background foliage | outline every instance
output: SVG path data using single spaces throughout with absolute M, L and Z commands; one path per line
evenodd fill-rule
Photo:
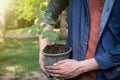
M 5 14 L 6 18 L 6 23 L 8 28 L 16 28 L 30 26 L 34 23 L 34 17 L 32 15 L 36 10 L 32 7 L 33 5 L 39 3 L 40 5 L 39 4 L 40 8 L 39 10 L 41 13 L 42 7 L 46 7 L 48 4 L 49 0 L 11 0 L 13 1 L 7 0 L 9 4 L 8 8 L 7 6 L 5 13 L 7 14 Z
M 38 37 L 34 38 L 28 33 L 24 34 L 20 34 L 21 30 L 23 30 L 24 27 L 29 27 L 33 25 L 34 23 L 35 17 L 33 17 L 33 12 L 35 16 L 36 15 L 42 12 L 43 8 L 47 6 L 50 0 L 0 0 L 0 72 L 0 80 L 37 80 L 38 77 L 39 78 L 42 80 L 45 80 L 41 78 L 44 77 L 40 71 L 38 60 L 39 54 L 39 48 Z M 29 79 L 23 79 L 26 77 L 26 73 L 32 72 L 36 71 L 35 72 L 37 71 L 37 75 L 36 72 L 37 78 L 31 75 L 32 74 L 28 75 L 33 78 Z M 61 37 L 62 41 L 61 40 L 57 40 L 57 43 L 60 44 L 65 44 L 65 42 L 64 38 Z M 61 27 L 62 25 L 61 29 L 65 31 L 60 32 L 62 33 L 66 33 L 66 27 L 67 29 L 66 25 L 62 24 Z M 61 20 L 60 23 L 64 22 L 65 23 L 65 18 L 66 17 L 62 16 L 64 19 Z M 36 7 L 37 7 L 39 6 L 39 9 L 37 13 L 37 11 L 34 7 Z M 53 29 L 59 33 L 60 29 L 56 28 L 58 29 Z M 34 4 L 35 4 L 36 4 L 38 3 L 40 4 L 35 6 Z M 45 33 L 47 34 L 43 36 L 45 37 L 49 33 Z M 34 31 L 35 27 L 34 29 L 35 25 L 32 28 Z M 49 36 L 53 38 L 54 40 L 53 36 Z M 41 76 L 38 75 L 39 73 Z M 35 34 L 34 32 L 33 35 Z M 64 26 L 65 28 L 63 28 Z

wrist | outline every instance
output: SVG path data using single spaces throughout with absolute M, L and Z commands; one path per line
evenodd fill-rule
M 39 53 L 39 64 L 46 62 L 45 61 L 45 56 L 41 53 Z
M 98 70 L 99 68 L 99 66 L 94 58 L 92 58 L 90 59 L 84 60 L 79 62 L 80 68 L 82 72 L 83 73 L 91 71 Z

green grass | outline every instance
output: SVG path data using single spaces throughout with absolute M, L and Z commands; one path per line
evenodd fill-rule
M 30 73 L 32 71 L 40 71 L 39 62 L 38 64 L 39 54 L 39 50 L 38 39 L 36 38 L 30 38 L 28 39 L 6 39 L 5 42 L 0 44 L 0 76 L 1 76 L 5 73 L 9 72 L 13 72 L 17 75 L 20 75 L 21 76 L 25 74 L 26 73 Z M 56 42 L 59 44 L 60 42 L 60 44 L 64 44 L 65 42 L 65 40 L 61 40 Z M 13 69 L 14 67 L 14 71 Z
M 31 39 L 7 39 L 4 44 L 3 42 L 0 46 L 0 74 L 12 71 L 14 72 L 14 70 L 10 69 L 12 70 L 8 69 L 11 67 L 15 69 L 15 73 L 19 74 L 28 73 L 31 71 L 38 71 L 40 70 L 38 62 L 39 55 L 38 40 L 33 38 L 34 39 L 29 38 Z

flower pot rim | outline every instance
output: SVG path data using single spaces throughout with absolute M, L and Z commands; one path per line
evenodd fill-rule
M 72 49 L 73 48 L 69 47 L 69 50 L 63 53 L 56 53 L 58 54 L 53 53 L 53 54 L 51 53 L 47 54 L 49 53 L 45 53 L 43 50 L 43 54 L 46 56 L 60 56 L 70 53 Z

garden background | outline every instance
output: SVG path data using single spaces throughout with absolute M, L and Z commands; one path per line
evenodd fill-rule
M 38 37 L 32 37 L 29 32 L 22 34 L 21 35 L 21 31 L 26 27 L 29 27 L 36 23 L 35 22 L 36 18 L 32 15 L 36 13 L 36 11 L 32 5 L 39 4 L 40 7 L 39 12 L 40 14 L 48 4 L 50 0 L 0 0 L 0 80 L 47 80 L 47 79 L 43 74 L 40 69 L 38 61 L 39 57 L 39 46 Z M 67 22 L 66 11 L 63 11 L 59 17 L 59 19 L 56 24 L 54 30 L 60 34 L 60 40 L 56 41 L 59 43 L 64 45 L 65 41 L 67 34 Z

